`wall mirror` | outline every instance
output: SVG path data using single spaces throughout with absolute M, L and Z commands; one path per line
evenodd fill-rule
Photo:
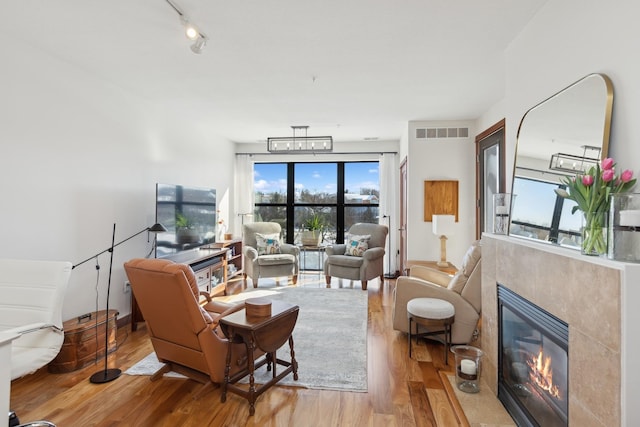
M 553 190 L 561 186 L 559 179 L 563 176 L 574 176 L 589 168 L 607 156 L 608 151 L 613 97 L 613 88 L 609 78 L 601 74 L 590 74 L 527 111 L 521 121 L 518 132 L 512 191 L 515 196 L 512 200 L 510 235 L 542 241 L 580 249 L 580 230 L 582 219 L 580 213 L 570 214 L 575 202 L 557 196 Z

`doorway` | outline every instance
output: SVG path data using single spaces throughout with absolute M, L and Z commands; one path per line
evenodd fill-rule
M 476 238 L 479 239 L 484 231 L 492 231 L 493 225 L 493 194 L 506 191 L 505 164 L 505 118 L 497 123 L 477 136 L 476 137 Z

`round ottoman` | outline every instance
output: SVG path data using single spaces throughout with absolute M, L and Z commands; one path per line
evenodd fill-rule
M 409 346 L 409 357 L 411 357 L 412 347 L 412 335 L 416 338 L 438 335 L 444 335 L 444 348 L 445 364 L 448 364 L 448 350 L 451 343 L 451 325 L 453 324 L 455 316 L 455 309 L 453 305 L 447 301 L 441 299 L 431 298 L 413 298 L 407 304 L 407 312 L 409 323 L 409 330 L 408 334 Z M 421 333 L 419 331 L 419 326 L 429 327 L 429 331 Z M 416 325 L 415 328 L 416 333 L 412 334 L 413 327 L 414 321 Z

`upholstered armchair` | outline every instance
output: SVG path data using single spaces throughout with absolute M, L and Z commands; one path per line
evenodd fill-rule
M 481 249 L 479 241 L 475 241 L 465 254 L 460 270 L 453 276 L 438 270 L 422 266 L 412 266 L 409 277 L 405 276 L 399 277 L 396 282 L 392 311 L 393 328 L 397 331 L 408 332 L 407 303 L 414 298 L 437 298 L 450 302 L 455 307 L 455 320 L 452 327 L 452 335 L 451 339 L 453 344 L 466 344 L 471 341 L 479 319 L 481 310 Z
M 243 225 L 243 245 L 245 277 L 250 277 L 255 289 L 258 285 L 259 278 L 291 276 L 293 284 L 297 283 L 299 268 L 299 248 L 294 245 L 281 242 L 281 226 L 275 222 L 258 222 Z
M 165 365 L 151 377 L 152 381 L 160 379 L 165 372 L 175 371 L 204 385 L 195 395 L 197 396 L 215 384 L 220 384 L 224 381 L 227 352 L 231 345 L 230 378 L 242 371 L 247 365 L 245 344 L 230 343 L 219 327 L 219 322 L 224 316 L 243 308 L 243 304 L 221 307 L 211 302 L 200 305 L 200 295 L 195 275 L 189 265 L 176 263 L 165 259 L 134 259 L 125 263 L 124 267 L 138 304 L 146 322 L 149 336 L 158 359 Z M 256 358 L 263 354 L 259 353 Z
M 368 280 L 379 277 L 381 284 L 384 280 L 384 266 L 383 259 L 385 252 L 385 245 L 388 232 L 388 226 L 368 223 L 356 223 L 351 226 L 347 235 L 345 244 L 337 244 L 326 248 L 326 257 L 324 265 L 324 272 L 327 286 L 331 284 L 331 277 L 361 281 L 363 291 L 367 289 Z

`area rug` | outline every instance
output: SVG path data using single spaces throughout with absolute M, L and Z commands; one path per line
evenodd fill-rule
M 320 389 L 367 392 L 367 325 L 368 305 L 367 293 L 354 289 L 321 289 L 298 287 L 277 288 L 252 290 L 223 299 L 231 302 L 259 296 L 288 302 L 300 306 L 300 311 L 293 337 L 299 377 L 298 381 L 294 381 L 292 375 L 285 376 L 278 384 Z M 153 352 L 124 373 L 131 375 L 151 375 L 161 366 Z M 255 375 L 256 383 L 263 383 L 269 380 L 272 374 L 266 370 L 266 366 L 259 369 Z M 289 347 L 286 343 L 278 352 L 278 357 L 289 361 Z

